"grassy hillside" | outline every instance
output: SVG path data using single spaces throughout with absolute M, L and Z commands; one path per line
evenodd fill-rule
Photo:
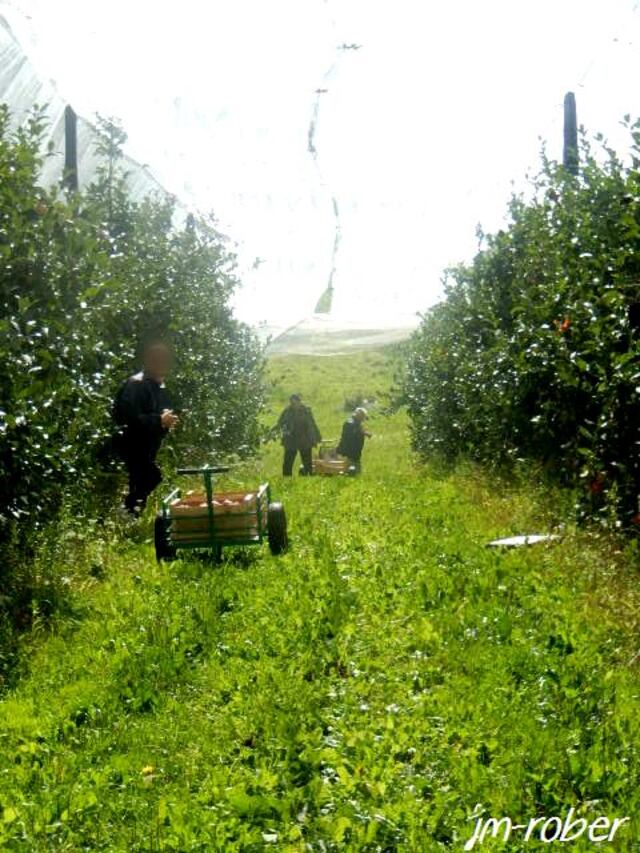
M 473 815 L 510 816 L 519 824 L 539 815 L 564 815 L 571 805 L 590 816 L 633 817 L 608 849 L 631 850 L 640 830 L 640 748 L 637 559 L 635 550 L 569 528 L 561 543 L 498 555 L 484 546 L 495 535 L 546 531 L 567 512 L 560 497 L 544 495 L 532 484 L 496 484 L 472 468 L 445 473 L 418 468 L 409 452 L 404 414 L 381 414 L 394 369 L 391 352 L 381 351 L 336 358 L 283 357 L 271 359 L 271 423 L 291 391 L 301 391 L 313 408 L 325 437 L 338 436 L 346 396 L 377 397 L 361 479 L 280 478 L 280 447 L 271 443 L 258 464 L 236 470 L 228 482 L 250 484 L 268 477 L 290 514 L 292 551 L 279 559 L 257 550 L 231 555 L 219 568 L 195 559 L 157 566 L 149 542 L 116 540 L 98 548 L 77 534 L 62 553 L 73 609 L 49 631 L 36 625 L 24 642 L 22 679 L 0 702 L 0 849 L 11 851 L 328 851 L 432 851 L 461 848 L 473 831 Z M 512 840 L 509 850 L 533 848 Z

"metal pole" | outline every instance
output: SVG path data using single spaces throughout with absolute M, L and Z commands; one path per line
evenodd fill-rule
M 565 95 L 564 102 L 564 134 L 563 165 L 568 172 L 573 175 L 577 175 L 579 167 L 578 140 L 577 119 L 576 100 L 573 92 L 569 92 Z
M 77 117 L 72 107 L 68 105 L 65 108 L 65 163 L 63 181 L 63 185 L 71 192 L 76 192 L 78 188 L 77 136 Z

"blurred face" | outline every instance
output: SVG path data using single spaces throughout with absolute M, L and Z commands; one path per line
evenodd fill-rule
M 300 398 L 296 397 L 292 397 L 291 399 L 290 397 L 290 403 L 291 407 L 295 409 L 299 409 L 302 405 L 302 402 Z
M 366 416 L 363 412 L 356 412 L 354 416 L 355 420 L 360 423 L 364 421 Z
M 146 374 L 157 380 L 163 380 L 170 371 L 172 361 L 170 349 L 165 344 L 155 344 L 146 350 L 144 364 Z

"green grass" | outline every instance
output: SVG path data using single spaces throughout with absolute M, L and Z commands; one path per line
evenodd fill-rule
M 11 851 L 394 851 L 459 850 L 471 834 L 474 809 L 522 822 L 539 814 L 562 815 L 572 805 L 589 815 L 632 816 L 633 822 L 608 849 L 638 850 L 640 806 L 639 678 L 634 658 L 639 646 L 637 555 L 632 547 L 569 528 L 562 543 L 498 555 L 484 546 L 493 536 L 546 530 L 566 512 L 562 496 L 548 496 L 532 483 L 498 484 L 473 467 L 441 472 L 418 466 L 409 451 L 404 413 L 382 415 L 393 369 L 391 350 L 335 358 L 273 358 L 270 363 L 272 410 L 266 420 L 271 424 L 291 391 L 300 391 L 311 404 L 325 437 L 338 436 L 346 396 L 378 397 L 360 479 L 281 479 L 279 445 L 269 444 L 260 463 L 237 470 L 228 483 L 253 483 L 268 477 L 289 512 L 292 549 L 280 559 L 256 549 L 228 557 L 219 568 L 195 559 L 157 566 L 149 543 L 115 540 L 66 555 L 72 611 L 46 630 L 38 621 L 23 641 L 23 676 L 0 704 L 0 849 Z M 512 842 L 508 850 L 537 849 Z

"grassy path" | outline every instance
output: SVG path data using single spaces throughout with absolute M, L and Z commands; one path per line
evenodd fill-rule
M 304 851 L 431 851 L 463 848 L 477 803 L 487 816 L 509 815 L 519 823 L 538 815 L 564 815 L 571 805 L 590 815 L 631 816 L 634 820 L 607 849 L 637 850 L 640 833 L 640 685 L 633 657 L 638 648 L 637 556 L 591 536 L 570 532 L 562 544 L 499 555 L 483 547 L 495 535 L 545 530 L 561 510 L 530 485 L 500 489 L 473 468 L 442 476 L 415 466 L 409 451 L 404 416 L 375 415 L 361 479 L 280 479 L 280 448 L 270 445 L 259 465 L 236 473 L 237 483 L 268 477 L 289 511 L 294 548 L 281 559 L 253 551 L 214 568 L 195 561 L 156 566 L 149 544 L 112 542 L 68 570 L 74 608 L 50 633 L 24 639 L 29 670 L 0 704 L 0 849 L 11 851 Z M 382 351 L 330 359 L 282 358 L 271 361 L 273 414 L 292 389 L 305 393 L 327 438 L 338 433 L 344 397 L 357 392 L 381 397 L 390 386 L 392 365 Z M 507 850 L 536 849 L 515 839 Z M 581 840 L 570 849 L 593 849 Z M 493 840 L 484 849 L 503 849 Z

